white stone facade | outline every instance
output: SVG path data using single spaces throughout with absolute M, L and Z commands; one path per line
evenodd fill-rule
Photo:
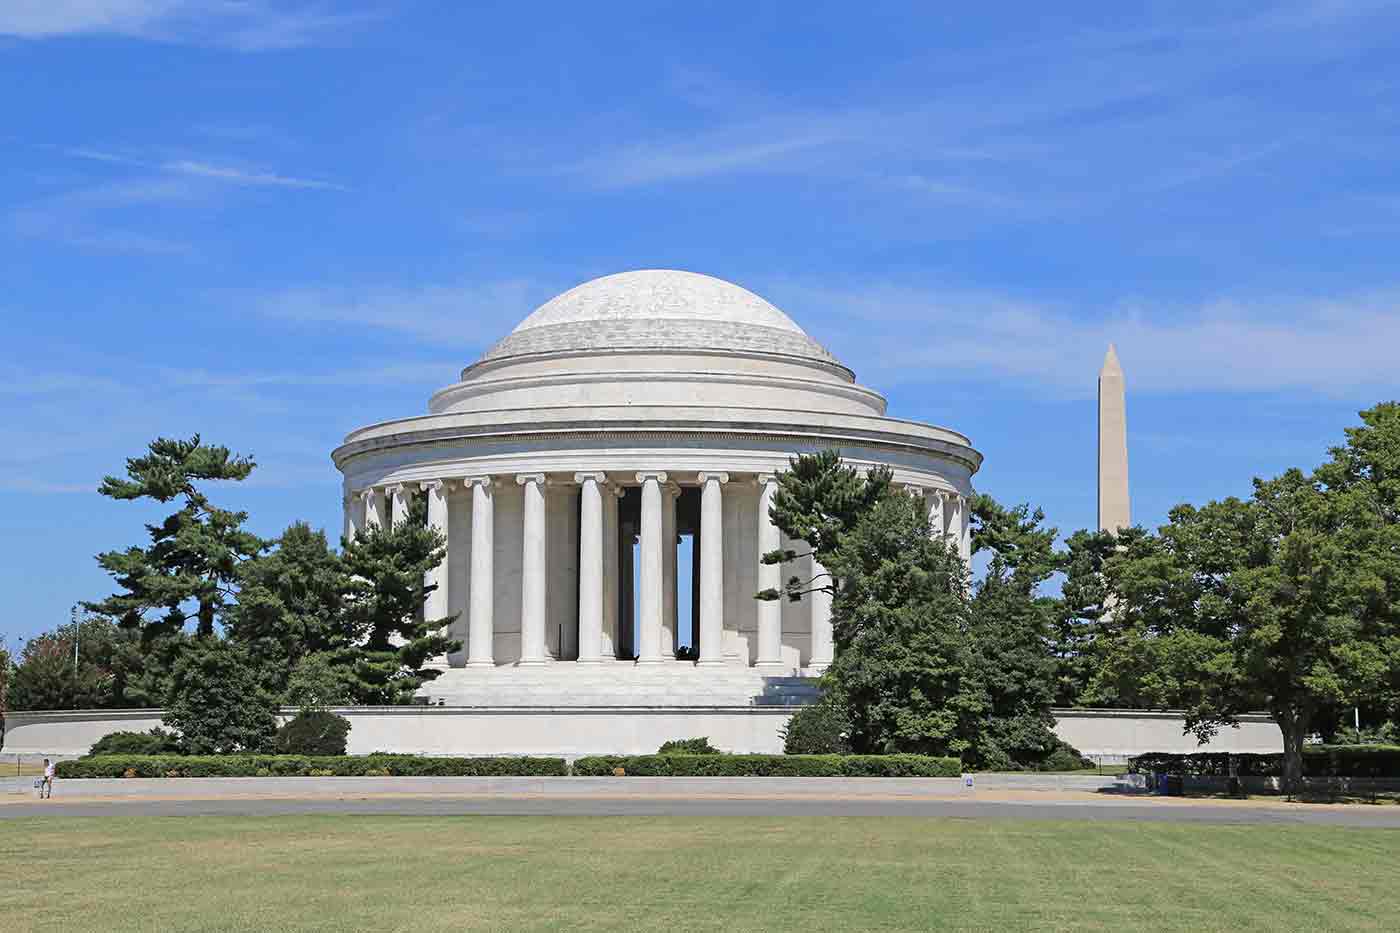
M 796 454 L 834 448 L 857 466 L 888 465 L 899 482 L 925 496 L 936 531 L 968 553 L 968 498 L 982 457 L 955 431 L 886 417 L 884 400 L 771 304 L 737 286 L 694 273 L 656 270 L 611 275 L 582 285 L 545 304 L 429 401 L 429 414 L 353 431 L 332 456 L 344 475 L 347 533 L 404 516 L 413 496 L 427 496 L 429 520 L 448 536 L 448 557 L 431 576 L 438 586 L 427 609 L 429 617 L 459 614 L 451 632 L 465 647 L 439 662 L 446 670 L 425 690 L 431 703 L 482 706 L 536 705 L 538 697 L 612 697 L 621 705 L 754 703 L 773 679 L 816 674 L 831 660 L 829 599 L 761 603 L 753 594 L 774 584 L 775 571 L 758 560 L 781 539 L 766 517 L 774 477 Z M 678 541 L 684 534 L 692 539 L 692 592 L 679 592 Z M 810 576 L 818 570 L 805 558 L 777 572 Z M 691 605 L 694 632 L 679 630 L 681 602 Z M 675 649 L 686 640 L 699 657 L 678 662 Z M 622 676 L 620 665 L 657 671 L 644 677 Z

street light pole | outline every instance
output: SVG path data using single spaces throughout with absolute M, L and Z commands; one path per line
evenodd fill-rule
M 78 705 L 78 700 L 79 674 L 78 672 L 79 652 L 80 625 L 77 615 L 77 606 L 75 605 L 70 608 L 70 617 L 74 630 L 74 698 L 75 710 Z

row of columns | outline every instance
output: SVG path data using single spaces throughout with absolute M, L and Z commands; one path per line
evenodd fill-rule
M 906 485 L 907 492 L 916 498 L 922 498 L 927 509 L 932 534 L 951 546 L 956 547 L 963 561 L 969 564 L 971 559 L 971 519 L 969 501 L 967 497 L 946 490 Z
M 599 664 L 616 647 L 605 643 L 606 621 L 617 617 L 617 587 L 604 586 L 609 571 L 616 577 L 619 534 L 617 501 L 624 493 L 601 472 L 579 472 L 572 477 L 580 490 L 578 594 L 578 662 Z M 676 616 L 675 591 L 664 582 L 675 579 L 675 548 L 664 546 L 676 538 L 674 499 L 680 491 L 663 471 L 644 471 L 634 476 L 641 489 L 637 663 L 654 665 L 668 659 L 670 646 L 663 646 L 664 624 Z M 454 480 L 438 479 L 415 484 L 427 497 L 428 524 L 448 536 L 448 483 L 459 482 L 471 493 L 470 597 L 468 607 L 467 667 L 494 667 L 494 493 L 498 477 L 483 475 Z M 540 665 L 549 662 L 546 630 L 547 536 L 544 489 L 549 481 L 542 472 L 514 475 L 523 492 L 521 623 L 520 665 Z M 697 478 L 701 491 L 699 550 L 698 665 L 723 664 L 724 556 L 723 487 L 731 481 L 728 472 L 701 472 Z M 971 558 L 967 498 L 944 490 L 907 487 L 925 500 L 934 534 L 957 546 L 965 561 Z M 364 526 L 375 527 L 407 519 L 412 491 L 407 483 L 361 490 Z M 757 667 L 782 667 L 782 601 L 757 601 Z M 833 659 L 829 593 L 810 593 L 811 627 L 810 666 L 821 668 Z M 783 537 L 769 515 L 777 485 L 774 474 L 758 475 L 758 555 L 781 549 Z M 427 574 L 434 586 L 425 606 L 426 618 L 443 618 L 449 614 L 447 557 Z M 759 563 L 758 589 L 781 589 L 782 567 Z M 356 532 L 356 518 L 347 507 L 347 536 Z M 826 571 L 812 559 L 812 576 L 820 583 Z

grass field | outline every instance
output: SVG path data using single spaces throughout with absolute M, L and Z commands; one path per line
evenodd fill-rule
M 0 927 L 7 931 L 162 930 L 666 930 L 670 931 L 979 929 L 1204 930 L 1400 929 L 1400 832 L 1343 828 L 875 818 L 702 819 L 635 818 L 297 816 L 272 818 L 186 817 L 22 819 L 0 821 Z

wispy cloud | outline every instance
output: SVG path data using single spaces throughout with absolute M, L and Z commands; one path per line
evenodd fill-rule
M 347 191 L 344 186 L 324 181 L 287 176 L 266 172 L 252 172 L 187 160 L 179 160 L 160 164 L 161 169 L 171 172 L 218 180 L 243 185 Z
M 549 296 L 536 284 L 520 278 L 493 282 L 401 288 L 355 289 L 336 287 L 302 287 L 248 297 L 247 303 L 265 317 L 298 324 L 320 324 L 359 325 L 403 334 L 446 346 L 484 348 L 500 338 L 534 306 Z
M 782 165 L 791 168 L 794 157 L 858 138 L 858 118 L 835 115 L 816 117 L 789 116 L 731 127 L 695 138 L 641 141 L 616 147 L 589 158 L 557 168 L 561 174 L 576 176 L 602 188 L 627 187 L 741 172 L 765 171 Z
M 189 254 L 195 251 L 192 244 L 176 237 L 132 229 L 130 224 L 148 224 L 153 213 L 141 209 L 157 206 L 203 203 L 215 198 L 220 187 L 263 188 L 344 191 L 349 189 L 336 183 L 195 158 L 154 159 L 130 152 L 87 146 L 58 146 L 46 144 L 37 147 L 69 158 L 98 163 L 111 169 L 107 180 L 36 199 L 12 209 L 4 218 L 9 229 L 20 236 L 51 240 L 91 251 L 159 255 Z
M 255 170 L 217 164 L 204 160 L 186 158 L 162 160 L 143 159 L 133 155 L 88 147 L 66 147 L 44 146 L 74 158 L 125 166 L 171 174 L 205 178 L 238 185 L 347 191 L 345 186 L 324 180 L 295 177 L 268 171 Z
M 190 201 L 200 196 L 185 180 L 167 178 L 141 178 L 94 185 L 39 199 L 11 210 L 4 218 L 9 229 L 19 236 L 56 241 L 92 251 L 162 255 L 188 254 L 194 251 L 192 245 L 182 240 L 131 229 L 124 222 L 126 209 Z
M 1000 294 L 889 285 L 845 288 L 777 281 L 770 296 L 860 372 L 878 373 L 881 386 L 968 383 L 1055 392 L 1069 396 L 1091 394 L 1106 345 L 1116 343 L 1132 390 L 1151 393 L 1309 391 L 1335 395 L 1397 391 L 1393 347 L 1400 344 L 1400 288 L 1340 297 L 1262 297 L 1219 299 L 1188 305 L 1126 301 L 1097 311 L 1026 300 Z
M 335 40 L 347 31 L 383 15 L 378 9 L 346 9 L 345 4 L 314 3 L 277 0 L 8 0 L 0 6 L 0 34 L 33 40 L 79 35 L 113 35 L 152 41 L 220 46 L 241 51 L 269 51 L 319 44 Z

